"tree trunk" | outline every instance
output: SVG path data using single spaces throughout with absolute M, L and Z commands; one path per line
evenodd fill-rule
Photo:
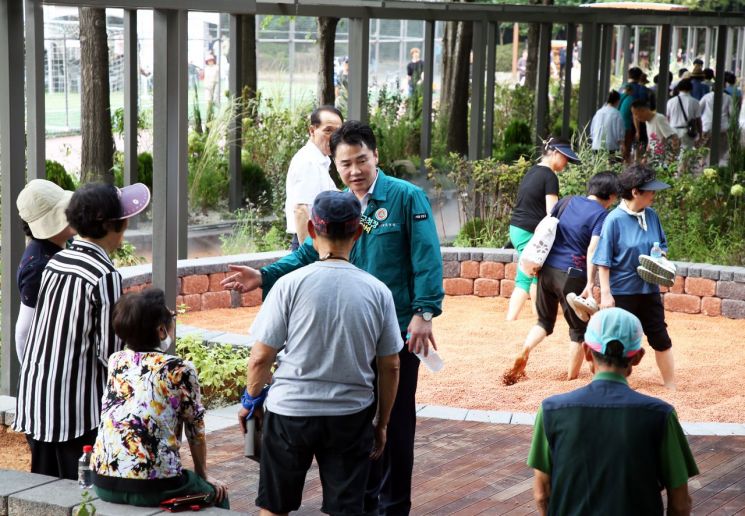
M 452 74 L 454 63 L 453 59 L 458 26 L 457 22 L 447 22 L 444 31 L 442 47 L 442 82 L 440 100 L 440 111 L 443 115 L 447 113 L 452 89 Z
M 472 47 L 473 27 L 472 22 L 458 22 L 458 28 L 457 39 L 453 56 L 454 63 L 451 78 L 451 90 L 449 98 L 447 115 L 448 119 L 446 146 L 449 151 L 465 155 L 468 149 L 468 106 L 470 79 L 470 55 Z
M 109 82 L 109 64 L 105 9 L 80 7 L 79 11 L 80 35 L 81 103 L 81 130 L 82 140 L 81 163 L 81 182 L 102 181 L 113 183 L 113 166 L 114 144 L 111 121 Z
M 526 68 L 525 85 L 530 91 L 534 91 L 536 87 L 537 74 L 538 56 L 539 37 L 540 27 L 537 23 L 529 24 L 527 39 L 527 47 L 528 53 L 526 63 Z M 530 0 L 530 4 L 535 5 L 553 5 L 555 0 Z
M 317 94 L 318 105 L 334 105 L 335 99 L 334 68 L 334 53 L 336 30 L 339 18 L 327 17 L 319 17 L 317 21 L 318 31 L 317 39 L 319 54 L 319 68 L 317 84 L 318 87 Z
M 242 90 L 246 90 L 246 97 L 250 99 L 255 98 L 258 90 L 257 82 L 256 20 L 254 15 L 240 15 L 240 21 L 242 28 L 242 75 L 241 82 Z

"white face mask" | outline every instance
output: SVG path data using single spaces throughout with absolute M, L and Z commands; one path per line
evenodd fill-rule
M 172 339 L 170 335 L 169 335 L 163 340 L 161 340 L 160 347 L 163 352 L 166 352 L 170 347 L 172 343 Z

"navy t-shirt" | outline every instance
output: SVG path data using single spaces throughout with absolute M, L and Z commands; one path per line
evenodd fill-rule
M 541 165 L 535 165 L 528 170 L 521 181 L 518 190 L 516 203 L 512 211 L 510 225 L 520 228 L 532 233 L 540 221 L 547 216 L 545 196 L 550 195 L 559 196 L 559 182 L 555 173 L 548 167 Z
M 43 240 L 31 239 L 26 248 L 23 255 L 18 268 L 17 277 L 21 297 L 21 301 L 24 305 L 35 308 L 40 288 L 42 273 L 51 257 L 63 249 L 48 240 Z
M 578 196 L 570 199 L 560 218 L 554 243 L 544 264 L 565 271 L 570 267 L 586 270 L 586 253 L 592 236 L 600 236 L 603 223 L 608 213 L 598 202 L 587 198 Z

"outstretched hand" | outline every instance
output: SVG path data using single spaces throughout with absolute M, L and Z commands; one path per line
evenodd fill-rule
M 241 293 L 246 293 L 262 286 L 262 277 L 260 271 L 250 267 L 230 264 L 228 268 L 234 272 L 221 281 L 221 285 L 226 290 L 232 290 Z

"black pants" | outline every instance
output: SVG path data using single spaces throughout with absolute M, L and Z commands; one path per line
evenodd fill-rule
M 382 457 L 377 461 L 373 461 L 371 465 L 367 491 L 365 499 L 365 514 L 398 515 L 407 515 L 411 507 L 411 484 L 414 459 L 414 445 L 416 422 L 415 398 L 420 360 L 405 347 L 399 353 L 400 365 L 399 385 L 388 428 L 386 446 Z M 377 380 L 376 382 L 376 402 L 377 400 Z
M 83 445 L 93 445 L 97 436 L 97 427 L 74 439 L 62 442 L 47 442 L 34 440 L 27 434 L 27 439 L 31 453 L 31 472 L 39 474 L 74 480 L 78 479 L 78 461 L 82 454 Z

